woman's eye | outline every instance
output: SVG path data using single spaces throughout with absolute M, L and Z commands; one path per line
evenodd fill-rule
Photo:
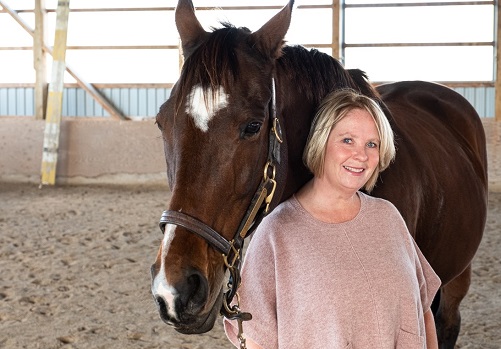
M 368 144 L 367 142 L 367 146 L 370 148 L 376 148 L 378 147 L 377 143 L 373 142 L 369 142 Z
M 343 143 L 350 144 L 352 143 L 352 139 L 350 138 L 345 138 L 341 141 L 343 141 Z
M 250 136 L 256 134 L 260 131 L 262 124 L 259 122 L 250 122 L 246 127 L 244 131 L 245 135 Z

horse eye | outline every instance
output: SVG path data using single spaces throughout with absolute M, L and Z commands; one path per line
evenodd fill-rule
M 244 130 L 245 135 L 252 135 L 256 134 L 260 131 L 262 124 L 259 122 L 251 122 L 246 126 L 245 131 Z

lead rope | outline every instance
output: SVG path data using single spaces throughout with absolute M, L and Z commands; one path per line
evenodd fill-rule
M 243 321 L 248 321 L 252 319 L 252 315 L 250 313 L 242 312 L 240 308 L 240 299 L 237 290 L 240 284 L 240 273 L 241 249 L 236 249 L 232 240 L 231 246 L 234 256 L 229 262 L 228 256 L 223 254 L 224 262 L 230 274 L 230 278 L 228 284 L 227 283 L 228 290 L 224 295 L 223 304 L 224 316 L 230 320 L 237 320 L 238 326 L 238 331 L 237 338 L 240 345 L 240 349 L 247 349 L 246 344 L 246 340 L 243 329 Z M 236 301 L 231 307 L 230 304 L 234 297 L 236 297 Z

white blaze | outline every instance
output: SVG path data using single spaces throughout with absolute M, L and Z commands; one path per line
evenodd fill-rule
M 200 83 L 192 87 L 192 89 L 189 95 L 186 105 L 186 111 L 194 120 L 196 126 L 204 132 L 208 132 L 208 124 L 217 112 L 227 106 L 228 102 L 228 95 L 221 86 L 215 92 L 214 94 L 212 90 L 207 90 L 204 99 L 204 91 Z
M 174 288 L 167 281 L 165 275 L 165 258 L 168 252 L 171 243 L 174 237 L 175 225 L 168 224 L 165 229 L 164 238 L 163 236 L 162 246 L 161 267 L 153 282 L 152 289 L 152 294 L 155 296 L 161 296 L 168 305 L 168 309 L 167 311 L 170 316 L 178 320 L 174 307 L 174 301 L 177 294 Z

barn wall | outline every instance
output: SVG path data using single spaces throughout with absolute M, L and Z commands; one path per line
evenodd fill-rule
M 64 118 L 61 127 L 61 134 L 59 158 L 57 170 L 57 183 L 115 183 L 132 184 L 145 183 L 166 184 L 165 161 L 163 155 L 163 143 L 158 130 L 152 120 L 140 121 L 119 121 L 102 118 L 85 119 L 79 118 Z M 26 117 L 0 117 L 0 181 L 15 181 L 39 183 L 43 140 L 44 122 Z M 489 168 L 489 179 L 491 190 L 501 191 L 501 123 L 491 118 L 482 118 L 486 133 Z
M 154 117 L 157 113 L 159 108 L 166 100 L 170 94 L 170 89 L 164 88 L 120 88 L 104 88 L 100 90 L 124 115 L 134 117 Z M 34 116 L 34 89 L 30 87 L 1 87 L 0 92 L 0 115 L 17 116 Z M 63 100 L 63 116 L 100 117 L 109 117 L 108 113 L 85 91 L 77 86 L 64 89 Z M 494 87 L 456 87 L 455 90 L 469 100 L 481 117 L 494 117 Z
M 101 118 L 86 119 L 78 118 L 64 118 L 62 122 L 56 182 L 83 183 L 145 183 L 166 184 L 166 166 L 163 154 L 163 142 L 157 127 L 152 120 L 142 121 L 119 121 Z M 46 121 L 23 117 L 0 117 L 0 181 L 15 181 L 39 183 L 40 179 L 44 126 Z
M 148 118 L 154 117 L 157 113 L 159 108 L 167 99 L 170 94 L 170 89 L 164 88 L 106 88 L 100 89 L 100 92 L 126 116 Z M 0 115 L 7 116 L 34 116 L 34 87 L 0 87 Z M 63 103 L 62 116 L 95 117 L 109 117 L 109 115 L 86 91 L 78 87 L 65 87 L 63 95 Z
M 488 165 L 489 185 L 489 190 L 494 191 L 501 192 L 501 122 L 498 122 L 493 119 L 483 119 L 484 129 L 486 134 L 487 144 Z

